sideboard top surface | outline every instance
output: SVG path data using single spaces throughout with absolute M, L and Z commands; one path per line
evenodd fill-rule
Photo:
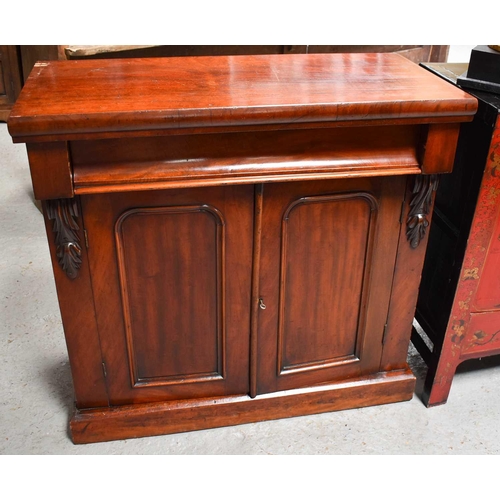
M 59 141 L 81 135 L 159 130 L 212 129 L 219 127 L 264 126 L 286 127 L 323 122 L 336 122 L 345 125 L 374 120 L 389 123 L 403 123 L 413 121 L 424 123 L 470 121 L 477 108 L 477 100 L 397 54 L 305 54 L 128 59 L 81 60 L 37 62 L 9 118 L 9 130 L 16 142 L 36 140 L 43 137 Z

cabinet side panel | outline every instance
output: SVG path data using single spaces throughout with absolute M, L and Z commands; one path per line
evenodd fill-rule
M 407 368 L 407 359 L 408 349 L 416 306 L 423 263 L 428 241 L 428 235 L 431 229 L 430 224 L 427 228 L 426 235 L 416 248 L 412 248 L 407 238 L 406 233 L 407 226 L 403 223 L 401 227 L 400 235 L 388 316 L 380 367 L 381 371 L 387 371 Z M 408 181 L 402 221 L 407 221 L 409 213 L 413 187 L 415 180 L 409 177 Z M 429 208 L 428 217 L 431 221 L 435 194 L 433 193 Z
M 129 357 L 133 384 L 162 383 L 185 381 L 199 381 L 204 378 L 223 377 L 222 342 L 222 286 L 223 224 L 219 217 L 202 206 L 180 207 L 137 209 L 125 213 L 117 223 L 117 246 L 128 341 Z
M 94 301 L 86 246 L 81 244 L 81 265 L 75 278 L 71 279 L 62 268 L 58 261 L 54 230 L 54 221 L 49 220 L 47 213 L 47 202 L 43 202 L 43 209 L 59 304 L 66 341 L 74 386 L 76 406 L 81 409 L 86 408 L 108 406 L 108 392 L 103 369 L 100 343 L 95 314 Z M 85 239 L 82 229 L 82 220 L 79 216 L 76 220 L 78 227 L 77 234 L 82 243 Z
M 313 197 L 297 205 L 286 215 L 283 224 L 281 265 L 282 269 L 280 307 L 280 371 L 344 360 L 348 358 L 357 358 L 359 353 L 356 347 L 359 327 L 361 323 L 363 280 L 371 217 L 371 206 L 364 197 L 348 195 Z

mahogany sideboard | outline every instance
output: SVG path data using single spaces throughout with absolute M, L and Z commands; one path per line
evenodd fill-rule
M 406 361 L 437 178 L 452 169 L 460 122 L 472 120 L 477 107 L 476 99 L 397 54 L 307 54 L 63 61 L 37 62 L 7 122 L 14 142 L 26 142 L 35 196 L 43 205 L 49 245 L 74 384 L 76 409 L 69 425 L 75 444 L 169 433 L 402 401 L 412 398 L 415 379 Z
M 430 236 L 416 312 L 416 319 L 420 327 L 413 332 L 412 341 L 428 365 L 428 371 L 424 385 L 423 400 L 428 407 L 446 403 L 457 366 L 465 360 L 500 354 L 500 276 L 499 272 L 500 236 L 500 95 L 468 89 L 478 100 L 478 110 L 472 122 L 462 124 L 453 173 L 443 178 L 436 195 L 436 207 L 432 216 L 433 229 Z M 455 85 L 458 77 L 467 71 L 467 64 L 425 64 L 428 70 Z

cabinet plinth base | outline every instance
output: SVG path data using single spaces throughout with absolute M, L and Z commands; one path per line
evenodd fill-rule
M 415 378 L 410 369 L 396 371 L 380 373 L 367 377 L 337 383 L 262 395 L 253 399 L 246 395 L 146 404 L 141 404 L 90 410 L 77 410 L 69 423 L 74 444 L 81 444 L 168 434 L 298 416 L 411 400 L 414 392 Z

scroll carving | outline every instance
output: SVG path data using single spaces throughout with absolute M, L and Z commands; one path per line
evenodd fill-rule
M 428 216 L 430 212 L 432 196 L 432 192 L 437 189 L 438 179 L 438 175 L 422 175 L 416 177 L 414 186 L 412 199 L 410 203 L 410 210 L 408 214 L 406 225 L 407 225 L 406 236 L 412 248 L 417 248 L 421 241 L 425 236 L 429 223 Z
M 52 228 L 55 235 L 56 255 L 59 264 L 68 277 L 72 279 L 76 278 L 82 262 L 79 229 L 77 222 L 78 216 L 78 208 L 75 199 L 60 199 L 47 201 L 47 217 L 54 222 Z

